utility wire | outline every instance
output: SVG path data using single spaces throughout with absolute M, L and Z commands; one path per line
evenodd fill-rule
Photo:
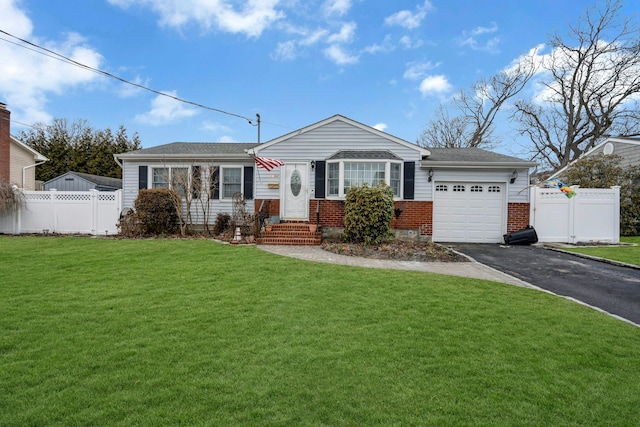
M 253 119 L 244 116 L 208 106 L 181 98 L 135 83 L 105 71 L 88 66 L 49 49 L 43 47 L 24 39 L 20 38 L 0 29 L 0 33 L 10 37 L 35 48 L 35 49 L 1 38 L 0 39 L 7 42 L 61 61 L 116 80 L 153 93 L 173 99 L 177 101 L 212 111 L 240 118 L 246 120 L 250 125 L 257 126 Z

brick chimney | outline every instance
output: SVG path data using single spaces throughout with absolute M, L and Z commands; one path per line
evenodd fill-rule
M 6 104 L 0 102 L 0 182 L 10 183 L 10 111 L 6 108 Z

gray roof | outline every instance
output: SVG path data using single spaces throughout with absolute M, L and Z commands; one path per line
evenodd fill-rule
M 245 150 L 255 147 L 258 143 L 243 143 L 203 142 L 175 142 L 125 153 L 128 156 L 136 156 L 159 155 L 163 156 L 172 155 L 192 155 L 196 156 L 211 155 L 246 155 Z
M 438 163 L 454 166 L 457 165 L 462 166 L 466 164 L 473 165 L 489 165 L 493 164 L 497 165 L 529 167 L 535 166 L 536 163 L 518 158 L 497 153 L 477 148 L 428 148 L 432 155 L 422 159 L 422 166 L 426 167 L 432 164 L 437 167 Z
M 100 187 L 105 187 L 118 189 L 122 189 L 122 180 L 118 178 L 107 177 L 84 173 L 69 171 L 44 183 L 45 184 L 59 179 L 69 175 L 74 175 L 85 180 L 93 183 Z
M 357 151 L 351 150 L 343 150 L 338 152 L 329 158 L 329 160 L 342 159 L 371 159 L 375 160 L 382 159 L 384 160 L 389 159 L 396 160 L 400 160 L 400 158 L 392 153 L 388 151 L 373 151 L 375 150 L 367 151 L 361 150 Z

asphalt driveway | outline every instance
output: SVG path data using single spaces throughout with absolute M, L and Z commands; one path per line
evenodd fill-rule
M 640 325 L 640 270 L 605 263 L 534 246 L 506 246 L 494 244 L 456 244 L 450 246 L 484 264 L 556 294 L 571 297 L 636 323 Z

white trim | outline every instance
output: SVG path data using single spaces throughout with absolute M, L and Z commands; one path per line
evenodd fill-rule
M 349 124 L 362 130 L 373 134 L 379 137 L 383 138 L 419 152 L 423 156 L 428 156 L 431 154 L 429 150 L 425 149 L 407 141 L 358 122 L 338 114 L 313 124 L 289 133 L 248 150 L 248 154 L 257 154 L 262 150 L 271 146 L 287 140 L 291 138 L 314 130 L 322 126 L 338 121 Z
M 33 154 L 35 160 L 45 162 L 49 160 L 48 158 L 33 149 L 21 141 L 16 138 L 12 136 L 10 136 L 10 140 L 21 148 Z
M 391 174 L 391 163 L 400 165 L 399 189 L 399 193 L 393 195 L 394 200 L 402 200 L 404 181 L 404 163 L 402 160 L 384 159 L 338 159 L 334 160 L 326 160 L 325 181 L 325 194 L 327 199 L 332 200 L 344 200 L 345 196 L 344 189 L 344 163 L 384 163 L 385 178 L 384 181 L 386 185 L 390 186 Z M 338 195 L 330 194 L 329 189 L 329 164 L 339 164 L 339 171 Z
M 224 169 L 240 169 L 240 192 L 244 195 L 244 165 L 237 164 L 237 165 L 224 164 L 218 166 L 219 170 L 219 174 L 218 178 L 219 182 L 219 200 L 232 200 L 232 196 L 230 197 L 224 197 Z

